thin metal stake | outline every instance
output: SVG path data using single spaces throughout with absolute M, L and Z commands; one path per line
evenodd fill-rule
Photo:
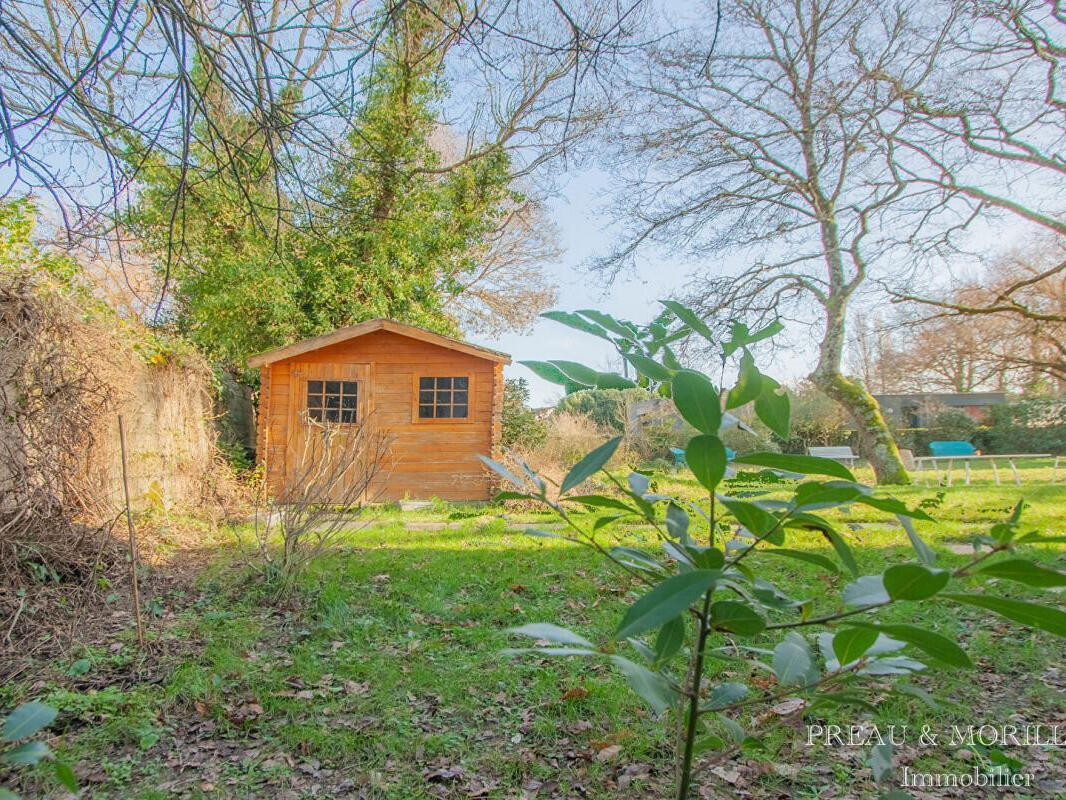
M 127 471 L 126 439 L 122 415 L 118 415 L 118 422 L 120 438 L 121 462 L 126 514 L 129 536 L 130 564 L 130 575 L 133 607 L 137 631 L 138 644 L 142 649 L 144 645 L 144 636 L 140 610 L 138 578 L 138 554 L 131 510 Z

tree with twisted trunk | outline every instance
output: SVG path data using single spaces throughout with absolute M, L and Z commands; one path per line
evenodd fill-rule
M 909 481 L 895 442 L 876 402 L 863 385 L 842 372 L 849 305 L 885 260 L 885 225 L 914 224 L 912 208 L 928 193 L 897 180 L 881 134 L 887 123 L 905 113 L 904 94 L 923 84 L 944 47 L 954 17 L 949 6 L 937 21 L 904 1 L 879 6 L 858 0 L 815 0 L 785 4 L 764 0 L 734 0 L 721 4 L 722 39 L 709 48 L 713 33 L 698 28 L 649 50 L 639 81 L 629 84 L 625 107 L 635 111 L 617 127 L 618 172 L 626 177 L 619 213 L 626 228 L 625 243 L 599 266 L 617 270 L 636 257 L 644 244 L 656 241 L 700 257 L 728 250 L 751 255 L 754 265 L 737 274 L 697 274 L 689 299 L 708 316 L 793 317 L 817 330 L 818 354 L 809 380 L 846 409 L 860 432 L 859 448 L 883 484 Z M 883 73 L 897 76 L 892 85 L 876 78 Z M 715 21 L 715 3 L 706 18 Z

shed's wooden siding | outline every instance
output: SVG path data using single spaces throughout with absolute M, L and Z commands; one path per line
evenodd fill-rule
M 499 448 L 503 389 L 502 364 L 384 330 L 380 330 L 263 366 L 260 407 L 259 460 L 266 464 L 268 486 L 276 493 L 284 485 L 286 449 L 293 427 L 299 423 L 300 408 L 293 408 L 290 398 L 301 394 L 292 392 L 291 369 L 297 364 L 365 364 L 370 366 L 366 388 L 371 418 L 392 437 L 391 454 L 380 497 L 387 500 L 437 497 L 454 500 L 486 500 L 492 495 L 490 475 L 476 456 L 495 452 Z M 446 376 L 470 375 L 473 383 L 469 418 L 462 422 L 416 420 L 415 383 L 418 376 Z

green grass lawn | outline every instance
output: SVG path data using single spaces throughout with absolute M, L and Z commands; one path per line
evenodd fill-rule
M 70 663 L 55 664 L 39 678 L 0 689 L 0 705 L 41 697 L 59 707 L 57 750 L 76 764 L 86 796 L 105 798 L 205 797 L 558 798 L 665 797 L 669 794 L 671 723 L 655 719 L 615 672 L 595 660 L 501 657 L 500 649 L 522 643 L 505 630 L 528 622 L 552 622 L 605 641 L 637 588 L 585 548 L 521 534 L 514 519 L 547 520 L 534 514 L 503 516 L 503 509 L 441 506 L 417 514 L 383 513 L 372 528 L 348 534 L 338 549 L 315 562 L 288 606 L 274 606 L 235 561 L 235 548 L 226 540 L 192 587 L 154 596 L 163 618 L 151 620 L 149 655 L 140 657 L 129 633 L 117 645 L 98 642 L 70 656 L 92 664 L 86 675 L 66 676 Z M 1066 641 L 945 604 L 927 613 L 931 627 L 960 641 L 978 666 L 973 672 L 932 669 L 910 681 L 938 699 L 935 709 L 913 698 L 875 697 L 876 714 L 860 710 L 821 712 L 806 721 L 946 726 L 1019 721 L 1066 725 Z M 747 751 L 702 776 L 704 797 L 853 797 L 876 797 L 866 766 L 867 749 L 808 746 L 803 726 L 779 729 L 766 739 L 764 749 Z M 918 525 L 945 565 L 963 563 L 967 538 L 1004 518 L 1020 497 L 1032 504 L 1023 517 L 1032 529 L 1066 534 L 1066 487 L 1032 482 L 1021 485 L 891 489 L 910 504 L 929 499 L 936 522 Z M 837 516 L 849 532 L 864 574 L 913 557 L 905 536 L 887 515 L 866 507 Z M 775 584 L 825 611 L 847 576 L 834 577 L 797 561 L 770 564 Z M 1040 778 L 1040 786 L 1008 797 L 1066 797 L 1066 747 L 1011 750 Z M 956 748 L 906 746 L 896 755 L 922 771 L 969 771 L 972 757 Z M 659 490 L 697 495 L 696 483 L 680 474 L 658 475 Z M 1026 554 L 1066 569 L 1066 547 L 1042 544 Z M 19 786 L 27 798 L 57 791 L 37 772 Z M 712 683 L 748 676 L 733 663 L 711 663 Z M 831 553 L 820 537 L 791 533 L 790 546 Z M 920 605 L 904 603 L 889 608 L 885 621 L 913 621 Z M 1005 582 L 996 591 L 1019 599 L 1034 594 Z M 631 544 L 649 539 L 647 531 L 629 530 Z M 733 484 L 731 492 L 758 488 Z

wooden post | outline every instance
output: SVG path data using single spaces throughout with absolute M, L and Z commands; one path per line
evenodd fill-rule
M 996 485 L 1002 485 L 998 474 L 998 469 L 994 458 L 990 460 Z
M 138 554 L 132 517 L 129 492 L 127 469 L 126 439 L 123 418 L 119 414 L 118 419 L 123 484 L 124 490 L 125 508 L 129 537 L 130 567 L 130 574 L 133 610 L 136 624 L 138 643 L 142 649 L 144 645 L 144 638 L 139 599 L 138 572 Z
M 1013 459 L 1008 459 L 1008 463 L 1012 471 L 1014 479 L 1016 485 L 1021 485 L 1021 482 L 1019 474 L 1015 465 Z
M 964 463 L 965 467 L 965 485 L 968 486 L 971 484 L 971 476 L 970 461 L 966 460 Z
M 1059 465 L 1060 455 L 1056 455 L 1054 462 L 1051 483 L 1055 485 L 1057 477 L 1057 472 Z
M 953 484 L 952 476 L 952 472 L 953 464 L 954 459 L 950 457 L 947 459 L 946 478 L 946 485 L 951 488 Z

